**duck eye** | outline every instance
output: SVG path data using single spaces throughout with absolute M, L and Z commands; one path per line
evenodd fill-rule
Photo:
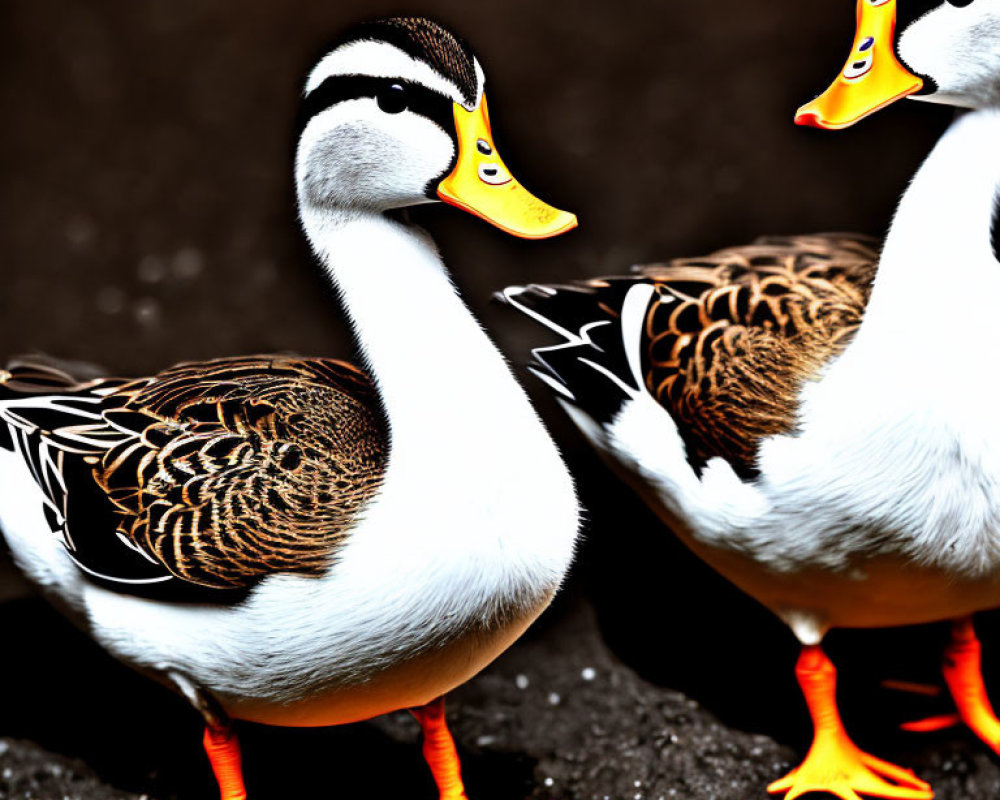
M 970 5 L 974 0 L 947 0 L 948 4 L 957 7 L 965 7 Z
M 379 107 L 383 112 L 391 114 L 398 114 L 407 109 L 407 100 L 405 87 L 400 84 L 391 84 L 378 92 L 376 99 Z

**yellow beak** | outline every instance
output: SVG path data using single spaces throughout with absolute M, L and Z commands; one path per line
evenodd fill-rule
M 443 201 L 472 213 L 501 229 L 516 236 L 531 239 L 549 238 L 566 232 L 577 226 L 576 215 L 553 208 L 531 194 L 513 177 L 496 152 L 491 132 L 485 95 L 476 109 L 470 112 L 459 104 L 454 104 L 454 116 L 458 137 L 458 157 L 454 170 L 438 185 L 437 194 Z
M 795 119 L 796 124 L 834 130 L 846 128 L 898 100 L 919 91 L 923 86 L 923 80 L 904 68 L 896 56 L 894 39 L 896 22 L 897 0 L 858 0 L 857 13 L 857 30 L 851 55 L 845 67 L 832 84 L 822 95 L 799 109 Z

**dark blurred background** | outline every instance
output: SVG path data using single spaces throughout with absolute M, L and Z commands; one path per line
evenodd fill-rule
M 304 76 L 326 41 L 357 20 L 393 13 L 423 13 L 468 38 L 485 66 L 494 129 L 500 151 L 519 178 L 544 198 L 579 214 L 580 230 L 546 243 L 523 243 L 442 205 L 420 209 L 416 216 L 434 235 L 469 303 L 511 359 L 521 365 L 544 335 L 524 319 L 490 301 L 491 292 L 509 283 L 562 280 L 620 272 L 637 262 L 703 253 L 765 234 L 844 230 L 883 234 L 905 183 L 952 117 L 947 110 L 906 101 L 846 132 L 829 134 L 794 127 L 793 110 L 827 85 L 849 51 L 854 21 L 852 0 L 805 4 L 791 0 L 717 0 L 710 2 L 424 0 L 420 3 L 289 0 L 5 0 L 0 6 L 0 264 L 0 353 L 43 352 L 102 364 L 115 373 L 146 374 L 179 360 L 264 351 L 350 356 L 353 351 L 339 309 L 311 261 L 296 222 L 291 179 L 293 117 Z M 589 521 L 579 564 L 563 603 L 592 603 L 611 650 L 648 679 L 693 695 L 726 723 L 801 745 L 806 733 L 791 669 L 796 648 L 785 628 L 690 556 L 588 450 L 544 391 L 525 378 L 579 478 Z M 941 630 L 902 633 L 843 633 L 831 637 L 831 650 L 856 673 L 934 673 Z M 31 735 L 111 764 L 113 755 L 50 732 L 67 724 L 40 699 L 22 706 L 7 730 L 0 711 L 0 735 Z M 0 604 L 0 625 L 17 629 L 12 648 L 35 649 L 25 638 L 49 638 L 44 653 L 58 654 L 63 628 L 35 605 Z M 75 653 L 96 671 L 107 665 L 86 649 Z M 30 681 L 29 672 L 8 666 L 8 681 Z M 559 624 L 560 607 L 540 629 Z

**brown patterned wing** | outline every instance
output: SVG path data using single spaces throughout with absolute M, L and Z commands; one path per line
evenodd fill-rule
M 317 575 L 330 565 L 360 510 L 381 486 L 387 454 L 387 434 L 369 378 L 348 364 L 329 360 L 274 357 L 252 357 L 180 365 L 155 377 L 120 389 L 113 398 L 124 401 L 102 412 L 108 423 L 136 434 L 106 452 L 94 467 L 94 476 L 117 510 L 119 533 L 184 581 L 217 588 L 245 587 L 269 574 L 281 572 Z
M 647 313 L 644 341 L 644 371 L 647 388 L 673 416 L 685 441 L 690 461 L 698 468 L 717 455 L 727 459 L 742 475 L 754 475 L 757 450 L 761 439 L 794 430 L 800 390 L 851 341 L 866 308 L 878 256 L 875 240 L 850 234 L 763 238 L 751 246 L 727 249 L 704 258 L 678 260 L 640 267 L 638 273 L 655 284 L 656 296 Z
M 317 576 L 333 562 L 362 509 L 381 486 L 387 455 L 387 431 L 370 379 L 351 365 L 336 361 L 277 356 L 256 356 L 179 365 L 147 380 L 126 381 L 105 379 L 82 383 L 47 365 L 20 365 L 0 375 L 0 446 L 20 452 L 44 492 L 48 521 L 82 569 L 115 583 L 148 584 L 176 578 L 192 585 L 220 589 L 244 589 L 270 574 L 285 572 Z

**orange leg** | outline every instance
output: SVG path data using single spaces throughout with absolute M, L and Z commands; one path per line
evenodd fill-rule
M 846 734 L 836 703 L 836 669 L 818 645 L 803 648 L 796 667 L 796 673 L 814 724 L 814 741 L 803 763 L 786 776 L 767 787 L 770 793 L 788 792 L 784 800 L 792 800 L 811 792 L 826 792 L 844 800 L 860 800 L 860 794 L 881 798 L 899 798 L 903 800 L 929 800 L 934 797 L 929 785 L 909 771 L 876 758 L 860 750 Z
M 206 727 L 203 743 L 220 788 L 221 800 L 246 800 L 247 796 L 243 781 L 240 746 L 236 734 L 227 726 L 222 727 Z
M 442 697 L 423 707 L 410 710 L 420 724 L 423 732 L 423 753 L 439 790 L 440 800 L 467 800 L 462 780 L 460 762 L 454 742 L 446 723 L 444 698 Z
M 976 735 L 1000 755 L 1000 725 L 986 692 L 981 671 L 981 645 L 976 635 L 971 616 L 954 621 L 952 631 L 952 638 L 944 653 L 943 674 L 961 719 Z
M 933 732 L 964 723 L 969 728 L 996 753 L 1000 755 L 1000 722 L 997 718 L 985 690 L 981 669 L 981 645 L 976 635 L 971 617 L 963 617 L 953 621 L 951 640 L 944 653 L 942 672 L 958 712 L 905 723 L 901 727 L 905 730 L 915 732 Z M 906 691 L 915 691 L 909 684 L 889 683 L 890 688 L 899 688 Z M 924 693 L 923 687 L 917 686 L 917 692 Z

